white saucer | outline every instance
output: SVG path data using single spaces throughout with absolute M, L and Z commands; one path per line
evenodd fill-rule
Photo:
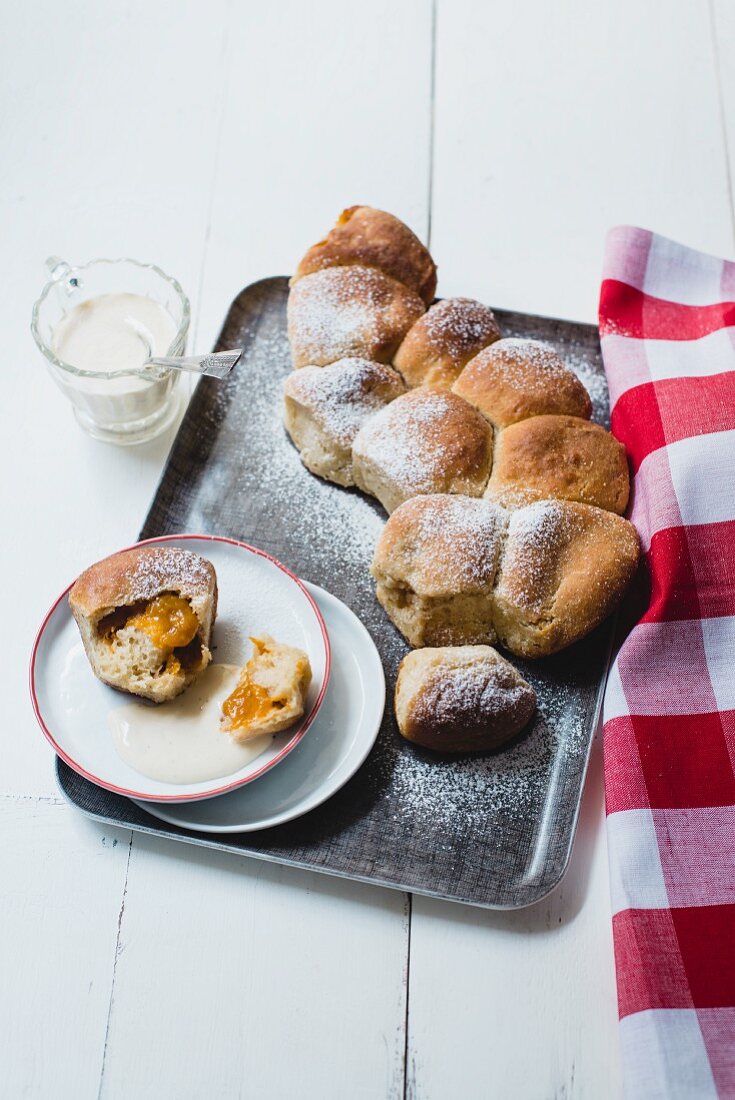
M 162 805 L 154 802 L 139 803 L 146 812 L 164 821 L 190 830 L 214 833 L 242 833 L 271 827 L 299 817 L 322 803 L 345 784 L 365 760 L 377 737 L 385 706 L 385 680 L 378 652 L 368 632 L 353 612 L 335 597 L 317 586 L 308 584 L 307 588 L 314 595 L 326 621 L 332 645 L 333 660 L 329 685 L 323 706 L 308 735 L 282 764 L 257 782 L 228 794 L 205 801 Z
M 229 776 L 197 782 L 170 783 L 142 776 L 118 755 L 108 725 L 109 710 L 120 705 L 121 695 L 95 678 L 88 663 L 66 598 L 69 588 L 54 602 L 39 631 L 31 657 L 30 687 L 33 706 L 41 728 L 58 755 L 77 772 L 99 786 L 134 799 L 174 802 L 208 798 L 231 791 L 262 776 L 295 749 L 313 722 L 325 697 L 331 662 L 329 637 L 316 601 L 301 581 L 266 553 L 236 541 L 213 536 L 177 535 L 147 541 L 147 545 L 166 544 L 196 551 L 211 561 L 217 573 L 219 598 L 213 641 L 216 662 L 242 665 L 247 655 L 249 634 L 269 633 L 278 640 L 307 651 L 313 674 L 304 716 L 295 726 L 276 735 L 263 753 Z

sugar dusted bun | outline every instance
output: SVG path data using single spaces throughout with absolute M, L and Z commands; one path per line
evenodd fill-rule
M 462 396 L 482 412 L 495 427 L 504 427 L 529 417 L 545 414 L 564 414 L 589 419 L 592 411 L 591 401 L 583 385 L 550 345 L 533 340 L 506 338 L 492 344 L 470 360 L 453 387 L 454 392 Z
M 452 393 L 425 389 L 416 389 L 400 397 L 367 421 L 356 436 L 353 446 L 353 465 L 355 484 L 377 498 L 389 513 L 411 497 L 421 494 L 443 493 L 481 496 L 487 484 L 492 458 L 492 429 L 484 418 L 466 402 Z
M 428 305 L 434 298 L 436 287 L 436 267 L 427 249 L 407 226 L 393 215 L 367 206 L 353 206 L 344 211 L 325 239 L 310 248 L 301 261 L 292 280 L 292 285 L 306 275 L 331 267 L 357 265 L 376 268 L 413 290 Z
M 217 587 L 214 566 L 200 555 L 173 546 L 138 547 L 106 558 L 87 569 L 71 589 L 68 601 L 81 635 L 87 657 L 96 676 L 110 686 L 160 703 L 181 693 L 211 661 L 210 639 L 216 613 Z
M 289 375 L 285 384 L 285 425 L 306 467 L 317 475 L 344 486 L 353 486 L 352 443 L 360 428 L 371 415 L 405 392 L 405 387 L 398 373 L 388 366 L 358 358 L 347 358 L 323 367 L 306 367 Z
M 377 598 L 395 624 L 412 646 L 491 643 L 496 639 L 492 618 L 492 591 L 508 520 L 506 511 L 486 501 L 462 496 L 432 495 L 415 497 L 400 506 L 388 520 L 378 542 L 371 569 L 377 584 Z
M 427 385 L 447 389 L 451 387 L 468 361 L 486 347 L 499 339 L 501 334 L 493 313 L 489 308 L 472 299 L 457 297 L 436 302 L 410 329 L 395 356 L 394 364 L 401 373 L 409 386 Z
M 322 366 L 346 357 L 360 357 L 389 364 L 405 334 L 424 311 L 424 304 L 420 297 L 406 286 L 377 269 L 355 265 L 342 267 L 330 267 L 299 279 L 291 289 L 288 301 L 288 332 L 294 367 Z
M 494 621 L 499 639 L 514 654 L 527 657 L 541 657 L 562 649 L 585 635 L 606 618 L 620 600 L 636 569 L 639 557 L 639 540 L 633 525 L 617 515 L 585 504 L 550 500 L 532 504 L 510 514 L 510 521 L 494 594 Z
M 621 515 L 626 509 L 629 493 L 629 475 L 625 448 L 608 432 L 599 426 L 581 418 L 559 415 L 542 415 L 519 421 L 498 433 L 494 454 L 494 464 L 485 496 L 511 509 L 538 500 L 553 498 L 570 500 L 594 505 Z
M 395 690 L 395 708 L 399 729 L 403 737 L 414 743 L 439 752 L 462 752 L 495 750 L 518 734 L 530 721 L 536 706 L 535 692 L 510 663 L 488 645 L 417 649 L 408 654 L 401 663 Z

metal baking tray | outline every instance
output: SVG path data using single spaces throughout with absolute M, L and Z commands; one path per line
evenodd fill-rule
M 397 734 L 392 705 L 387 705 L 380 733 L 368 760 L 341 791 L 302 818 L 261 832 L 222 836 L 189 832 L 160 822 L 128 800 L 97 787 L 57 760 L 57 776 L 63 794 L 84 813 L 104 822 L 181 841 L 488 908 L 517 908 L 538 901 L 557 885 L 568 866 L 591 743 L 598 719 L 611 644 L 610 620 L 578 644 L 553 657 L 535 662 L 513 661 L 537 690 L 539 705 L 535 723 L 512 744 L 496 754 L 440 758 L 408 744 Z M 383 661 L 390 700 L 405 643 L 376 601 L 368 567 L 385 516 L 378 504 L 354 490 L 345 490 L 314 477 L 302 465 L 281 424 L 282 382 L 291 367 L 286 332 L 287 278 L 274 276 L 245 288 L 232 303 L 216 348 L 244 347 L 243 358 L 225 383 L 201 379 L 182 423 L 141 534 L 144 538 L 179 532 L 211 533 L 237 538 L 265 549 L 303 578 L 326 588 L 350 606 L 370 631 Z M 593 326 L 499 310 L 495 312 L 504 334 L 544 339 L 554 344 L 590 390 L 597 421 L 606 424 L 608 404 L 597 331 Z

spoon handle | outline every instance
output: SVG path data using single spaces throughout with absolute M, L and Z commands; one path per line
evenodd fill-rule
M 226 377 L 240 358 L 244 349 L 235 349 L 228 351 L 183 357 L 152 357 L 145 361 L 144 367 L 153 366 L 193 372 L 221 379 Z

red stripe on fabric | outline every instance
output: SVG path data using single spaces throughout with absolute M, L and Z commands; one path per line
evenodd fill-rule
M 735 302 L 719 302 L 700 306 L 683 304 L 652 296 L 618 280 L 607 279 L 602 282 L 600 301 L 600 330 L 602 335 L 614 334 L 640 338 L 664 340 L 694 340 L 720 329 L 735 325 Z
M 607 812 L 645 808 L 668 809 L 726 806 L 735 804 L 735 776 L 728 742 L 732 743 L 735 730 L 735 711 L 685 715 L 628 716 L 611 720 L 605 728 L 605 761 Z
M 651 583 L 650 603 L 640 622 L 657 622 L 735 616 L 735 520 L 717 523 L 668 528 L 653 535 L 645 560 Z
M 693 1003 L 696 1008 L 735 1007 L 735 904 L 672 909 L 671 913 L 682 961 L 687 977 Z
M 644 459 L 652 452 L 666 445 L 667 441 L 664 424 L 659 408 L 656 391 L 657 383 L 648 383 L 627 391 L 619 398 L 611 414 L 611 431 L 626 447 L 633 474 L 637 472 Z
M 735 429 L 735 370 L 704 377 L 668 378 L 638 386 L 622 394 L 616 404 L 611 417 L 612 431 L 627 447 L 633 468 L 635 473 L 647 455 L 659 448 L 682 439 Z
M 648 790 L 644 774 L 632 716 L 627 715 L 614 718 L 605 723 L 604 732 L 604 768 L 605 808 L 608 815 L 615 812 L 648 807 Z
M 671 909 L 622 910 L 613 916 L 613 936 L 618 988 L 618 1008 L 620 1018 L 640 1011 L 665 1008 L 693 1008 L 693 1002 L 687 974 L 682 958 Z
M 735 615 L 735 519 L 718 523 L 695 525 L 686 528 L 686 537 L 695 574 L 698 598 L 702 617 L 709 618 Z
M 696 583 L 696 574 L 685 527 L 672 527 L 654 534 L 645 559 L 650 578 L 651 590 L 650 603 L 640 622 L 660 622 L 700 618 L 700 605 Z

